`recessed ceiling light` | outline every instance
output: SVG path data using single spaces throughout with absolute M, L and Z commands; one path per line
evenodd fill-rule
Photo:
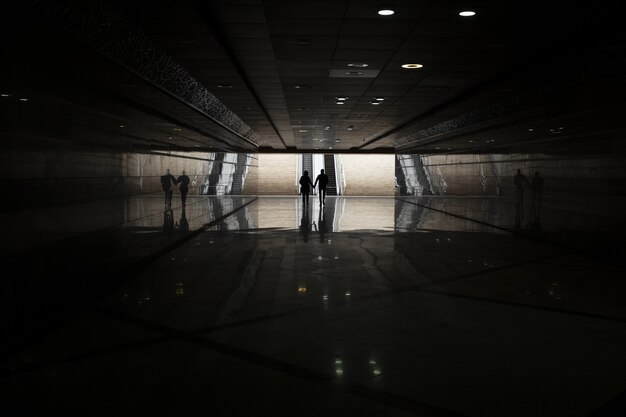
M 182 129 L 180 128 L 173 128 L 174 131 L 182 131 Z
M 302 133 L 306 133 L 309 131 L 305 129 L 301 129 L 297 132 Z
M 389 5 L 383 5 L 385 6 L 380 6 L 377 13 L 382 16 L 390 16 L 394 14 L 395 12 L 393 9 L 393 7 Z
M 409 69 L 418 69 L 423 67 L 423 65 L 421 64 L 409 63 L 411 64 L 404 64 L 403 63 L 402 68 Z
M 10 97 L 10 94 L 5 93 L 1 93 L 3 94 L 0 94 L 1 97 Z
M 126 127 L 123 125 L 118 126 L 121 128 L 122 128 Z
M 218 87 L 216 88 L 231 88 L 234 86 L 230 84 L 220 84 L 216 86 Z
M 345 101 L 337 101 L 336 104 L 339 105 L 344 105 L 345 103 Z
M 28 100 L 28 98 L 21 98 L 18 100 L 25 102 L 29 101 Z
M 378 101 L 383 101 L 386 99 L 383 97 L 376 97 L 375 100 Z
M 364 68 L 369 66 L 369 64 L 365 63 L 350 63 L 346 66 L 351 67 L 360 68 Z
M 476 13 L 476 12 L 468 10 L 467 11 L 463 11 L 459 12 L 459 15 L 463 17 L 470 17 L 475 15 Z
M 534 132 L 534 129 L 533 128 L 529 128 L 528 131 L 530 132 Z
M 331 146 L 329 146 L 328 149 L 333 149 L 333 147 Z
M 351 131 L 355 128 L 352 124 L 351 126 L 349 126 L 348 125 L 347 130 Z
M 335 142 L 340 142 L 340 140 L 341 139 L 337 138 L 336 137 Z
M 364 73 L 359 71 L 347 71 L 349 72 L 345 72 L 344 75 L 349 76 L 359 76 L 364 75 Z
M 340 96 L 336 97 L 336 100 L 339 101 L 344 101 L 348 99 L 347 97 L 343 96 Z
M 307 85 L 303 85 L 299 84 L 297 85 L 295 85 L 294 88 L 299 89 L 306 89 L 311 87 Z
M 371 104 L 374 105 L 379 105 L 382 103 L 378 101 L 372 101 Z

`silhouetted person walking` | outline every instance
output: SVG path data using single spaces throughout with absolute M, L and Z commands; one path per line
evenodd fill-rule
M 313 188 L 319 183 L 319 193 L 320 205 L 325 204 L 326 191 L 326 187 L 328 183 L 328 176 L 324 173 L 324 169 L 321 169 L 320 173 L 316 178 Z
M 308 175 L 308 171 L 305 170 L 303 174 L 300 178 L 299 183 L 301 185 L 302 203 L 308 205 L 309 203 L 309 197 L 310 189 L 313 184 L 311 181 L 310 177 Z
M 181 194 L 181 201 L 184 208 L 186 205 L 186 198 L 190 181 L 189 177 L 186 175 L 184 170 L 183 169 L 182 175 L 178 177 L 177 181 L 180 185 L 179 190 Z
M 160 177 L 161 185 L 162 183 L 162 188 L 165 194 L 165 207 L 171 207 L 172 191 L 172 185 L 176 185 L 177 182 L 175 177 L 171 174 L 169 169 L 167 169 L 166 174 Z
M 517 169 L 517 173 L 514 177 L 514 182 L 516 193 L 517 204 L 523 204 L 523 197 L 524 191 L 523 187 L 525 183 L 530 188 L 530 184 L 527 177 L 521 173 L 521 169 Z

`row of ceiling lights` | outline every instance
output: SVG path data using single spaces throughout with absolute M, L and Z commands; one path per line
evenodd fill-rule
M 389 16 L 395 14 L 395 11 L 392 6 L 381 6 L 378 11 L 378 14 L 382 16 Z M 411 63 L 407 63 L 400 66 L 405 69 L 419 69 L 423 67 L 423 64 Z M 346 66 L 353 68 L 365 68 L 370 65 L 366 63 L 350 63 Z M 474 11 L 467 10 L 459 12 L 459 15 L 463 17 L 470 17 L 476 14 Z M 338 96 L 340 97 L 335 97 L 337 105 L 344 105 L 348 98 L 344 96 Z M 379 105 L 386 99 L 383 97 L 377 97 L 369 104 L 375 105 Z M 303 85 L 296 85 L 295 89 L 310 88 L 309 86 Z M 354 126 L 350 126 L 346 129 L 350 131 L 354 129 Z M 325 126 L 325 130 L 329 130 L 329 126 Z M 299 130 L 303 133 L 309 130 Z
M 384 5 L 384 6 L 380 6 L 378 9 L 378 14 L 382 16 L 390 16 L 395 14 L 395 11 L 392 5 Z M 465 10 L 458 12 L 459 16 L 466 17 L 471 17 L 477 14 L 475 13 L 477 12 L 470 10 Z
M 338 96 L 340 97 L 335 97 L 337 106 L 338 105 L 343 105 L 348 99 L 348 97 L 342 96 Z M 375 97 L 371 103 L 373 105 L 380 105 L 385 99 L 385 97 Z

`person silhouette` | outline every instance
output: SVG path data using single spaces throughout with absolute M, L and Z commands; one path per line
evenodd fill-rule
M 308 171 L 305 170 L 303 174 L 300 178 L 299 183 L 301 185 L 302 203 L 308 205 L 309 203 L 309 199 L 310 187 L 314 185 L 311 181 L 310 177 L 308 175 Z
M 530 184 L 527 177 L 521 173 L 521 169 L 517 169 L 517 173 L 514 177 L 513 183 L 515 187 L 516 193 L 516 217 L 520 216 L 519 217 L 520 221 L 524 216 L 523 210 L 523 206 L 524 184 L 525 184 L 530 188 Z
M 319 183 L 319 195 L 320 205 L 325 205 L 326 188 L 328 181 L 328 176 L 324 173 L 324 169 L 321 169 L 320 173 L 316 178 L 313 188 Z
M 171 207 L 172 191 L 172 185 L 176 185 L 177 182 L 175 177 L 171 174 L 169 169 L 167 169 L 166 174 L 160 177 L 162 188 L 165 194 L 165 207 Z
M 183 170 L 181 175 L 178 177 L 176 181 L 180 184 L 179 189 L 181 197 L 182 206 L 185 207 L 186 205 L 186 197 L 188 192 L 188 188 L 190 183 L 190 178 L 186 175 L 184 170 Z

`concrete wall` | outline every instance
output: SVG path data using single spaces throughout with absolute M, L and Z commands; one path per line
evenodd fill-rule
M 184 171 L 190 177 L 191 183 L 189 189 L 189 195 L 195 195 L 200 194 L 205 177 L 211 172 L 212 162 L 202 159 L 212 159 L 212 155 L 205 153 L 187 153 L 183 155 L 191 158 L 182 157 L 182 154 L 172 152 L 171 156 L 143 154 L 124 154 L 124 160 L 123 173 L 125 184 L 125 190 L 127 194 L 143 194 L 158 193 L 162 191 L 160 180 L 160 176 L 165 174 L 166 170 L 169 169 L 171 174 L 177 177 Z
M 259 189 L 258 185 L 259 173 L 259 154 L 253 155 L 247 168 L 247 172 L 245 176 L 245 181 L 242 190 L 241 194 L 243 195 L 254 196 L 258 195 L 258 191 Z
M 497 194 L 497 179 L 495 175 L 494 167 L 489 158 L 489 155 L 433 155 L 431 156 L 423 157 L 424 167 L 425 171 L 430 175 L 432 185 L 436 194 L 441 195 L 493 195 Z
M 395 193 L 395 155 L 379 154 L 364 154 L 360 155 L 338 154 L 338 164 L 343 166 L 343 172 L 346 184 L 343 194 L 347 196 L 393 196 Z
M 299 154 L 259 154 L 258 167 L 258 195 L 295 195 L 299 193 L 299 189 L 297 183 L 299 176 L 297 176 Z

